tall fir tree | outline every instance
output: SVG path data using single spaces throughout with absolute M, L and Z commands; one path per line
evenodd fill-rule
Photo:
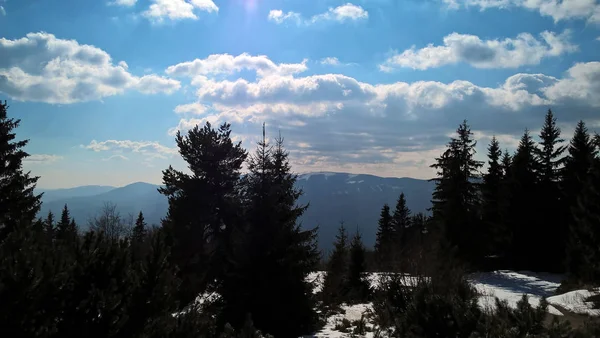
M 557 124 L 553 112 L 549 109 L 539 136 L 540 140 L 540 147 L 535 149 L 539 164 L 539 196 L 535 200 L 538 204 L 538 209 L 540 221 L 544 226 L 544 231 L 538 234 L 542 240 L 537 242 L 545 244 L 545 248 L 541 247 L 544 253 L 538 262 L 540 269 L 545 271 L 560 272 L 564 271 L 566 243 L 565 239 L 568 235 L 568 225 L 567 210 L 562 207 L 564 203 L 560 185 L 561 172 L 564 159 L 562 155 L 567 148 L 561 144 L 564 140 L 560 137 L 561 131 Z
M 406 243 L 406 233 L 408 229 L 411 225 L 411 212 L 407 205 L 405 194 L 402 192 L 399 197 L 397 201 L 395 209 L 392 217 L 392 221 L 394 229 L 395 238 L 394 242 L 395 242 L 396 251 L 401 252 L 403 248 Z
M 317 319 L 311 285 L 307 280 L 309 273 L 313 272 L 320 257 L 316 245 L 316 230 L 303 230 L 297 222 L 308 206 L 297 204 L 302 191 L 295 187 L 297 176 L 292 173 L 283 139 L 280 135 L 275 141 L 275 146 L 271 149 L 265 140 L 263 126 L 263 140 L 259 142 L 257 152 L 248 159 L 248 174 L 243 178 L 244 224 L 233 238 L 234 246 L 229 257 L 232 265 L 225 275 L 219 292 L 225 304 L 220 323 L 230 322 L 234 327 L 240 327 L 249 314 L 255 326 L 262 331 L 277 336 L 298 336 L 310 333 L 315 327 Z
M 172 260 L 179 268 L 182 284 L 179 297 L 184 306 L 191 301 L 219 276 L 225 263 L 224 259 L 228 250 L 230 233 L 239 219 L 241 204 L 239 200 L 239 185 L 241 170 L 247 155 L 240 142 L 234 144 L 231 138 L 230 124 L 225 123 L 215 130 L 208 121 L 202 128 L 196 126 L 183 135 L 178 131 L 176 141 L 181 156 L 187 163 L 191 174 L 178 171 L 171 167 L 163 171 L 163 187 L 159 188 L 159 192 L 168 198 L 169 206 L 168 213 L 162 222 L 167 235 L 167 241 L 172 248 Z
M 41 204 L 41 195 L 35 195 L 34 190 L 39 177 L 31 176 L 29 172 L 23 172 L 22 162 L 30 155 L 22 149 L 28 144 L 28 140 L 15 141 L 16 136 L 13 130 L 19 126 L 21 120 L 15 120 L 8 117 L 8 103 L 0 101 L 0 243 L 12 232 L 19 226 L 26 226 L 31 227 L 40 208 Z
M 362 240 L 362 237 L 358 228 L 352 238 L 349 249 L 349 262 L 347 282 L 348 292 L 348 301 L 356 303 L 363 303 L 367 302 L 370 294 L 370 286 L 365 274 L 366 272 L 366 250 Z
M 382 271 L 390 271 L 393 266 L 392 257 L 393 259 L 394 230 L 394 226 L 392 216 L 390 213 L 390 207 L 386 203 L 381 210 L 376 237 L 375 248 L 375 252 L 378 268 Z
M 147 225 L 144 218 L 142 211 L 140 211 L 136 220 L 135 225 L 132 231 L 132 238 L 133 242 L 138 243 L 142 243 L 146 235 L 147 231 L 146 227 Z
M 54 214 L 50 210 L 45 220 L 43 222 L 43 227 L 44 231 L 49 239 L 53 239 L 55 235 L 55 231 L 56 231 Z
M 505 228 L 503 206 L 502 186 L 504 178 L 504 173 L 502 159 L 502 154 L 498 140 L 494 135 L 488 147 L 488 165 L 487 172 L 483 175 L 482 194 L 482 240 L 486 243 L 487 249 L 484 253 L 488 255 L 498 255 L 502 249 L 502 239 L 505 238 Z
M 575 282 L 586 285 L 597 285 L 600 281 L 600 160 L 595 159 L 590 173 L 586 182 L 577 200 L 577 205 L 572 208 L 572 212 L 573 222 L 570 228 L 568 248 L 568 257 L 570 278 Z
M 322 302 L 327 306 L 334 306 L 342 302 L 346 299 L 348 292 L 347 286 L 348 268 L 348 235 L 344 223 L 341 221 L 334 244 L 334 248 L 329 257 L 327 264 L 327 270 L 324 277 L 323 286 L 321 293 Z
M 433 195 L 432 206 L 434 224 L 446 235 L 450 245 L 456 247 L 457 254 L 467 261 L 478 260 L 482 254 L 481 240 L 475 240 L 470 237 L 464 236 L 464 233 L 479 234 L 480 218 L 479 170 L 484 164 L 480 161 L 474 160 L 476 143 L 466 119 L 457 129 L 458 138 L 452 138 L 448 145 L 446 150 L 431 167 L 437 169 L 437 177 L 432 180 L 437 183 Z
M 60 219 L 56 226 L 56 238 L 64 242 L 72 242 L 77 236 L 77 228 L 75 223 L 73 219 L 71 219 L 70 213 L 66 204 L 65 205 L 62 211 Z
M 544 252 L 539 248 L 532 244 L 539 234 L 542 229 L 535 201 L 538 197 L 539 177 L 539 163 L 537 157 L 535 156 L 537 147 L 528 130 L 526 129 L 521 139 L 516 152 L 512 159 L 511 174 L 509 186 L 509 192 L 511 196 L 509 210 L 510 218 L 509 222 L 511 234 L 511 247 L 510 252 L 515 269 L 535 269 L 536 263 Z

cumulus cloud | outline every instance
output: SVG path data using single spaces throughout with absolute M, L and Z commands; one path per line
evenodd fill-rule
M 264 55 L 252 56 L 246 53 L 234 56 L 227 54 L 217 54 L 211 55 L 204 59 L 196 59 L 192 61 L 180 63 L 167 68 L 166 73 L 172 76 L 185 76 L 192 77 L 200 75 L 214 75 L 225 74 L 227 75 L 244 70 L 251 70 L 256 71 L 257 75 L 261 77 L 272 75 L 290 75 L 303 72 L 308 69 L 306 65 L 307 60 L 303 60 L 301 63 L 289 64 L 282 63 L 276 64 Z
M 330 65 L 335 66 L 340 65 L 340 61 L 335 57 L 326 57 L 321 60 L 320 63 L 324 65 Z
M 31 154 L 30 156 L 26 157 L 23 161 L 26 163 L 33 164 L 52 163 L 62 159 L 64 158 L 62 156 L 45 154 Z
M 81 148 L 90 150 L 96 152 L 103 152 L 107 151 L 118 152 L 124 152 L 139 153 L 144 155 L 148 158 L 161 158 L 165 159 L 178 153 L 177 148 L 173 148 L 162 145 L 158 142 L 150 141 L 115 140 L 99 141 L 93 140 L 87 145 L 80 145 Z
M 360 6 L 349 3 L 333 8 L 331 6 L 326 12 L 318 14 L 306 19 L 300 14 L 295 12 L 287 12 L 285 13 L 281 10 L 271 10 L 268 15 L 268 19 L 278 24 L 281 24 L 287 22 L 291 22 L 300 25 L 309 25 L 324 22 L 329 22 L 333 21 L 337 22 L 358 21 L 368 19 L 368 12 Z
M 109 5 L 113 5 L 126 7 L 130 7 L 134 6 L 137 2 L 137 0 L 115 0 L 110 2 L 109 1 Z
M 214 124 L 232 122 L 234 133 L 244 135 L 248 147 L 254 147 L 252 135 L 259 135 L 262 122 L 266 122 L 268 133 L 276 133 L 279 129 L 287 140 L 296 170 L 306 169 L 360 171 L 378 170 L 379 174 L 398 175 L 388 170 L 402 166 L 402 175 L 408 175 L 405 168 L 428 175 L 432 158 L 439 155 L 452 132 L 463 119 L 468 119 L 481 143 L 479 149 L 483 157 L 488 141 L 494 133 L 502 142 L 502 148 L 514 149 L 525 126 L 534 130 L 543 123 L 543 116 L 548 108 L 552 108 L 561 123 L 574 124 L 579 118 L 594 123 L 600 122 L 597 112 L 600 102 L 594 93 L 600 92 L 600 62 L 577 63 L 562 76 L 556 77 L 540 74 L 517 73 L 496 86 L 481 86 L 471 82 L 459 80 L 446 83 L 432 81 L 400 82 L 385 84 L 369 83 L 341 74 L 318 74 L 303 76 L 299 73 L 284 73 L 270 70 L 270 76 L 257 76 L 255 80 L 216 78 L 218 74 L 234 72 L 238 70 L 230 61 L 226 67 L 208 67 L 202 63 L 192 71 L 188 69 L 182 73 L 191 75 L 191 85 L 196 87 L 197 102 L 179 106 L 174 111 L 183 115 L 178 124 L 167 130 L 170 135 L 201 125 L 208 121 Z M 254 70 L 275 69 L 278 64 L 265 58 L 260 61 L 270 67 L 240 67 Z
M 478 36 L 466 34 L 452 33 L 443 38 L 443 46 L 435 46 L 431 44 L 426 47 L 417 50 L 414 46 L 387 59 L 379 68 L 383 71 L 391 71 L 396 68 L 409 68 L 422 70 L 439 67 L 450 64 L 465 63 L 477 68 L 515 68 L 525 65 L 532 65 L 539 64 L 543 58 L 554 57 L 576 51 L 577 47 L 569 42 L 571 33 L 568 29 L 561 34 L 545 31 L 540 34 L 541 39 L 537 39 L 529 33 L 521 33 L 515 38 L 508 38 L 501 40 L 481 40 Z
M 0 71 L 0 91 L 17 100 L 67 104 L 77 102 L 96 100 L 106 97 L 121 94 L 128 90 L 136 90 L 145 94 L 172 93 L 180 88 L 180 82 L 151 74 L 140 77 L 130 74 L 126 63 L 120 61 L 116 66 L 108 53 L 94 46 L 81 44 L 76 41 L 57 38 L 51 34 L 42 32 L 28 34 L 22 38 L 13 40 L 0 38 Z
M 198 20 L 197 11 L 201 11 L 210 13 L 220 11 L 217 5 L 211 0 L 151 0 L 153 2 L 147 10 L 142 13 L 143 16 L 152 21 L 157 23 L 161 23 L 168 19 L 172 21 L 184 20 L 185 19 Z
M 492 8 L 507 9 L 516 7 L 539 12 L 543 16 L 547 16 L 552 17 L 555 22 L 571 19 L 584 19 L 591 23 L 600 24 L 600 4 L 595 0 L 442 0 L 447 4 L 450 9 L 457 9 L 461 7 L 479 7 L 482 11 Z

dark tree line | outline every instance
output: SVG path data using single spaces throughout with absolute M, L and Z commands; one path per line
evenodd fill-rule
M 548 110 L 537 143 L 526 128 L 514 155 L 504 151 L 495 136 L 487 148 L 487 169 L 482 171 L 484 163 L 475 159 L 475 141 L 469 125 L 464 121 L 441 155 L 431 167 L 437 169 L 436 186 L 432 198 L 432 217 L 411 217 L 405 206 L 404 196 L 400 196 L 396 210 L 392 213 L 387 205 L 382 208 L 375 248 L 381 270 L 408 269 L 397 265 L 399 261 L 405 261 L 407 243 L 404 237 L 416 223 L 425 224 L 423 231 L 413 232 L 422 235 L 428 232 L 443 233 L 443 237 L 456 252 L 458 258 L 469 265 L 470 269 L 495 269 L 500 268 L 555 272 L 569 272 L 570 278 L 579 283 L 598 283 L 600 269 L 600 212 L 598 208 L 600 161 L 598 156 L 599 136 L 590 134 L 583 121 L 579 122 L 569 143 L 564 142 L 554 114 Z M 392 251 L 404 253 L 394 257 Z

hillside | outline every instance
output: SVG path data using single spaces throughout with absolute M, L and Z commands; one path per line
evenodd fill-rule
M 409 208 L 415 212 L 425 212 L 429 206 L 434 183 L 423 180 L 408 178 L 385 178 L 372 175 L 356 175 L 344 173 L 310 173 L 299 176 L 297 186 L 305 191 L 299 201 L 303 204 L 310 203 L 310 207 L 301 219 L 303 226 L 309 228 L 319 225 L 319 246 L 327 250 L 331 245 L 340 221 L 344 221 L 350 231 L 354 231 L 357 226 L 361 229 L 366 245 L 371 246 L 374 242 L 379 212 L 384 203 L 389 203 L 392 209 L 401 191 L 406 194 Z M 39 215 L 44 216 L 51 210 L 58 215 L 63 206 L 67 204 L 73 216 L 82 227 L 87 226 L 87 220 L 99 212 L 105 202 L 111 202 L 116 204 L 121 215 L 136 214 L 141 210 L 144 214 L 149 224 L 160 224 L 160 219 L 165 216 L 168 208 L 167 199 L 158 193 L 156 185 L 140 182 L 118 188 L 94 186 L 45 191 L 42 209 Z

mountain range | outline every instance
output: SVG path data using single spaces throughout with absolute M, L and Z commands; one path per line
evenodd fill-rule
M 362 234 L 366 246 L 374 245 L 377 223 L 382 206 L 387 203 L 393 211 L 397 199 L 402 191 L 406 195 L 408 207 L 415 213 L 422 212 L 427 213 L 435 183 L 424 180 L 409 178 L 385 178 L 372 175 L 358 174 L 321 172 L 298 175 L 297 186 L 304 191 L 298 202 L 310 205 L 300 221 L 304 228 L 313 228 L 319 225 L 319 248 L 326 250 L 331 249 L 340 221 L 344 222 L 349 232 L 352 233 L 358 228 Z M 43 204 L 39 216 L 44 218 L 50 210 L 59 218 L 62 207 L 67 204 L 72 216 L 82 228 L 86 228 L 89 219 L 98 213 L 106 202 L 114 203 L 123 218 L 143 212 L 148 224 L 160 225 L 160 219 L 166 215 L 168 207 L 167 199 L 157 191 L 158 185 L 140 182 L 121 187 L 101 186 L 83 186 L 66 189 L 37 190 L 44 193 L 42 200 Z

